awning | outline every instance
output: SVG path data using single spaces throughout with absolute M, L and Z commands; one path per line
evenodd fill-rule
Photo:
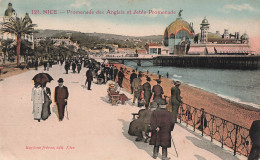
M 222 54 L 225 53 L 250 53 L 250 51 L 249 47 L 215 47 L 217 51 L 217 53 L 221 54 L 222 52 Z
M 188 54 L 204 54 L 205 47 L 190 47 L 189 52 L 188 50 Z

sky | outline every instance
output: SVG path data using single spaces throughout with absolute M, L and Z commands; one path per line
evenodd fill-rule
M 177 18 L 179 10 L 182 9 L 182 19 L 188 22 L 193 22 L 195 33 L 200 32 L 200 24 L 204 17 L 206 17 L 210 24 L 210 32 L 220 31 L 221 35 L 227 28 L 231 33 L 240 32 L 240 34 L 247 33 L 251 37 L 260 37 L 260 0 L 160 0 L 162 1 L 156 0 L 43 0 L 0 0 L 0 15 L 4 15 L 4 12 L 9 2 L 11 2 L 19 17 L 23 17 L 26 12 L 28 12 L 33 22 L 38 25 L 37 29 L 55 29 L 80 31 L 90 33 L 94 32 L 101 33 L 108 33 L 133 36 L 162 35 L 164 32 L 165 28 Z M 171 11 L 176 14 L 133 14 L 134 10 L 140 10 L 147 11 L 151 10 L 156 11 Z M 95 14 L 67 14 L 67 10 L 74 11 L 88 11 L 92 10 Z M 113 14 L 107 14 L 107 10 L 114 11 L 124 11 L 124 14 L 115 15 Z M 43 14 L 43 10 L 57 10 L 57 14 Z M 32 14 L 33 10 L 39 10 L 39 14 Z M 97 11 L 103 11 L 105 14 L 97 14 Z M 131 14 L 126 13 L 131 10 Z

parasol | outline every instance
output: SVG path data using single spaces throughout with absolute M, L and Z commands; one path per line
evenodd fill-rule
M 41 84 L 42 85 L 53 80 L 53 78 L 47 73 L 39 73 L 35 75 L 32 80 L 34 80 L 35 84 L 37 82 Z

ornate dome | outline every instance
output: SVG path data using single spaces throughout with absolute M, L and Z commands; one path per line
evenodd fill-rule
M 194 32 L 194 31 L 192 27 L 191 27 L 189 23 L 181 19 L 177 19 L 168 26 L 165 31 L 167 30 L 164 35 L 167 36 L 165 35 L 167 32 L 168 36 L 168 37 L 172 34 L 176 35 L 180 30 L 186 30 L 191 36 Z
M 209 25 L 208 21 L 205 16 L 204 19 L 203 19 L 201 24 L 208 25 Z

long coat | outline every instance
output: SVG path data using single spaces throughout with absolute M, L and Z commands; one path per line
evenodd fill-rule
M 181 99 L 180 94 L 181 94 L 180 90 L 178 86 L 174 86 L 176 87 L 172 87 L 171 90 L 171 98 L 172 110 L 172 114 L 175 122 L 177 121 L 177 117 L 180 104 L 182 102 Z
M 44 102 L 44 96 L 43 89 L 40 87 L 37 88 L 33 87 L 32 90 L 31 97 L 31 101 L 33 101 L 33 109 L 34 119 L 41 119 L 42 110 L 42 106 Z
M 142 84 L 141 86 L 142 80 L 139 78 L 135 78 L 132 83 L 132 85 L 134 93 L 134 97 L 139 98 L 140 98 L 142 89 Z
M 152 95 L 151 86 L 149 82 L 145 82 L 147 83 L 144 83 L 142 89 L 143 87 L 144 95 L 144 99 L 147 105 L 149 105 L 150 100 Z
M 65 102 L 65 99 L 68 99 L 69 94 L 68 89 L 66 86 L 60 87 L 58 85 L 55 89 L 55 93 L 54 100 L 56 103 L 58 108 L 59 118 L 61 120 L 63 119 L 64 115 L 64 109 L 67 104 L 67 102 Z
M 173 123 L 173 118 L 170 112 L 163 108 L 159 108 L 161 109 L 156 110 L 153 112 L 152 113 L 150 121 L 151 123 L 151 127 L 152 133 L 151 138 L 150 145 L 153 145 L 165 147 L 171 147 L 171 132 L 173 129 L 174 121 Z M 159 127 L 159 132 L 156 131 L 156 128 Z
M 93 75 L 91 70 L 89 69 L 86 73 L 87 81 L 93 81 Z

